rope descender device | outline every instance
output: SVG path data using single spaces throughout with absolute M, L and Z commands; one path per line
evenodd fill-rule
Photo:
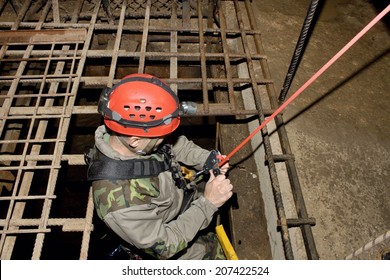
M 186 174 L 185 175 L 185 178 L 189 180 L 189 181 L 193 181 L 203 174 L 208 174 L 210 170 L 212 170 L 215 177 L 221 174 L 221 172 L 219 166 L 220 161 L 221 162 L 222 158 L 221 154 L 219 151 L 215 150 L 211 150 L 211 151 L 202 169 L 202 170 L 199 171 L 195 173 L 195 171 L 190 170 L 184 167 L 182 167 L 182 173 Z

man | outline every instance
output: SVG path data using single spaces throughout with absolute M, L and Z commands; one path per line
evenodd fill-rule
M 177 128 L 180 122 L 178 98 L 168 86 L 156 77 L 144 74 L 134 74 L 125 77 L 112 88 L 104 90 L 99 101 L 98 110 L 103 116 L 105 125 L 99 127 L 95 134 L 95 147 L 88 171 L 89 180 L 93 181 L 94 204 L 98 215 L 111 229 L 125 241 L 159 259 L 177 258 L 184 259 L 200 259 L 223 258 L 222 251 L 214 234 L 197 234 L 210 224 L 214 214 L 232 195 L 232 185 L 225 175 L 229 165 L 221 166 L 221 175 L 215 176 L 211 171 L 209 180 L 205 185 L 203 193 L 195 194 L 194 199 L 188 203 L 189 207 L 182 208 L 190 191 L 183 179 L 178 162 L 200 171 L 211 153 L 199 147 L 182 135 L 174 145 L 161 145 L 165 138 Z

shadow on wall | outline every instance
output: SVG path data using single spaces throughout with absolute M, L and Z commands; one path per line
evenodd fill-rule
M 372 0 L 370 1 L 376 9 L 379 14 L 381 12 L 390 4 L 389 1 L 385 0 Z M 388 29 L 389 32 L 390 30 L 390 13 L 388 13 L 382 20 L 386 25 Z
M 319 1 L 318 6 L 318 10 L 319 20 L 328 21 L 332 21 L 336 19 L 337 18 L 339 9 L 342 9 L 343 5 L 350 3 L 354 3 L 354 1 L 352 0 L 329 0 L 325 1 Z M 389 1 L 385 0 L 372 0 L 368 2 L 370 2 L 376 10 L 378 14 L 384 10 L 389 4 Z M 390 14 L 387 14 L 382 20 L 386 25 L 389 30 L 390 30 Z

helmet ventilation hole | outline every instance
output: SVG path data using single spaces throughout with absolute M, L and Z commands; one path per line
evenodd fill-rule
M 161 107 L 157 107 L 156 110 L 157 112 L 161 112 L 162 110 L 162 108 Z
M 138 111 L 142 108 L 140 106 L 136 106 L 134 107 L 136 111 Z
M 140 100 L 141 103 L 146 103 L 146 99 L 143 98 L 141 99 Z
M 135 118 L 135 115 L 134 114 L 130 114 L 129 117 L 131 118 Z
M 144 119 L 145 117 L 144 113 L 143 115 L 142 113 L 140 116 L 141 119 Z
M 150 115 L 150 119 L 154 120 L 155 119 L 155 115 Z
M 124 108 L 125 111 L 127 111 L 131 108 L 130 107 L 129 105 L 125 105 Z
M 145 107 L 146 111 L 151 111 L 152 108 L 150 106 L 146 106 L 148 107 Z

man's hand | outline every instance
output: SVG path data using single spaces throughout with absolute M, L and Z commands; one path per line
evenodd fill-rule
M 220 167 L 220 171 L 222 175 L 225 175 L 229 169 L 230 167 L 228 162 L 227 162 L 222 166 Z M 220 155 L 219 158 L 220 156 L 219 160 L 221 161 L 227 156 L 225 155 Z
M 210 178 L 206 185 L 204 193 L 204 197 L 210 201 L 213 205 L 219 208 L 221 206 L 231 197 L 233 193 L 232 192 L 233 186 L 230 181 L 230 180 L 225 177 L 225 175 L 219 175 L 215 177 L 212 171 L 210 171 Z

